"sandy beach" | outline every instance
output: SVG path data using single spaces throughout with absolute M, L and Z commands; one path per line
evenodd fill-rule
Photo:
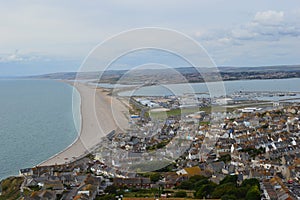
M 73 161 L 79 158 L 83 155 L 85 155 L 100 142 L 102 137 L 106 135 L 112 131 L 118 129 L 125 130 L 128 126 L 128 120 L 126 116 L 127 109 L 119 100 L 104 93 L 100 89 L 96 89 L 95 86 L 86 85 L 82 83 L 76 82 L 72 84 L 78 91 L 80 95 L 81 99 L 81 118 L 82 118 L 80 135 L 71 145 L 61 152 L 53 156 L 47 160 L 39 164 L 38 166 L 44 166 L 65 164 Z

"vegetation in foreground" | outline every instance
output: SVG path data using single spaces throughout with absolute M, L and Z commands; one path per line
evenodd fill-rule
M 192 177 L 188 180 L 181 183 L 178 187 L 178 189 L 192 189 L 195 191 L 194 196 L 196 198 L 209 198 L 227 200 L 259 200 L 261 195 L 259 181 L 256 179 L 247 179 L 243 181 L 239 186 L 237 183 L 237 175 L 229 175 L 224 178 L 219 184 L 214 183 L 207 178 L 202 176 L 197 176 Z
M 20 196 L 20 187 L 25 178 L 21 177 L 10 177 L 6 179 L 4 179 L 1 183 L 2 191 L 2 195 L 0 196 L 0 200 L 14 200 L 19 198 Z
M 171 194 L 167 197 L 176 198 L 187 198 L 202 199 L 204 198 L 209 199 L 234 200 L 261 200 L 261 194 L 259 182 L 257 179 L 245 179 L 242 183 L 238 184 L 236 175 L 228 175 L 218 184 L 211 181 L 206 177 L 197 175 L 192 177 L 188 180 L 182 182 L 180 185 L 173 189 L 154 188 L 148 189 L 126 188 L 118 188 L 113 185 L 108 187 L 105 192 L 106 192 L 106 196 L 99 197 L 96 199 L 103 200 L 113 200 L 117 196 L 121 196 L 129 198 L 148 198 L 157 197 L 161 194 Z M 154 175 L 156 174 L 151 174 L 155 180 L 159 178 Z

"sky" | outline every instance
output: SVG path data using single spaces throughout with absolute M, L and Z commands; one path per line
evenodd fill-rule
M 300 64 L 300 5 L 298 0 L 254 0 L 250 1 L 232 0 L 166 0 L 162 1 L 154 0 L 150 1 L 134 0 L 112 0 L 108 1 L 100 0 L 87 1 L 83 0 L 12 0 L 8 1 L 1 1 L 0 12 L 0 76 L 17 76 L 72 71 L 77 71 L 83 61 L 98 44 L 121 32 L 136 28 L 151 27 L 157 27 L 175 30 L 184 34 L 199 42 L 213 60 L 217 66 L 250 66 L 289 65 Z M 139 52 L 119 61 L 118 65 L 130 67 L 138 61 L 151 62 L 150 52 Z M 156 62 L 168 63 L 177 67 L 185 64 L 177 60 L 171 55 L 155 52 Z

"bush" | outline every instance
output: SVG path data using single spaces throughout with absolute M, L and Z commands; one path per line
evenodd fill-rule
M 235 195 L 237 198 L 238 199 L 244 199 L 249 189 L 250 188 L 245 187 L 241 187 L 237 189 Z
M 104 191 L 105 193 L 112 194 L 117 194 L 117 187 L 113 185 L 109 185 L 111 186 L 106 187 Z
M 29 186 L 30 189 L 34 191 L 39 191 L 40 189 L 40 187 L 38 186 Z
M 231 155 L 229 154 L 225 154 L 227 155 L 222 155 L 219 159 L 219 161 L 223 161 L 225 163 L 229 162 L 230 160 L 231 162 Z
M 189 180 L 190 181 L 194 183 L 200 181 L 205 180 L 209 179 L 208 178 L 201 175 L 197 175 L 190 177 Z
M 190 181 L 184 181 L 177 187 L 180 189 L 184 189 L 189 190 L 193 188 L 194 186 L 194 184 Z
M 150 176 L 150 178 L 151 182 L 155 183 L 161 179 L 161 175 L 158 173 L 152 173 Z
M 9 177 L 9 178 L 2 180 L 0 184 L 1 184 L 2 188 L 2 195 L 0 196 L 0 200 L 9 200 L 18 199 L 20 196 L 20 187 L 24 179 L 23 177 Z
M 236 191 L 236 185 L 230 182 L 225 184 L 220 185 L 217 187 L 215 189 L 212 194 L 212 197 L 215 198 L 220 198 L 224 195 L 229 194 L 231 195 L 234 191 L 235 189 Z
M 246 200 L 259 200 L 261 199 L 260 194 L 259 188 L 256 186 L 252 186 L 248 192 L 247 192 L 246 196 Z
M 200 189 L 203 185 L 208 184 L 209 184 L 210 181 L 206 179 L 202 179 L 204 180 L 197 181 L 194 185 L 194 189 L 196 190 Z
M 204 185 L 196 192 L 195 196 L 198 198 L 208 197 L 211 196 L 211 195 L 213 192 L 216 186 L 216 184 L 211 182 L 211 183 Z
M 227 175 L 221 182 L 220 180 L 220 185 L 228 183 L 231 183 L 236 184 L 237 182 L 237 177 L 238 179 L 237 175 Z
M 109 194 L 110 195 L 99 196 L 101 197 L 96 197 L 96 200 L 115 200 L 115 198 L 116 200 L 115 195 Z
M 233 195 L 225 195 L 221 197 L 221 200 L 236 200 L 237 198 Z
M 177 192 L 176 192 L 174 196 L 177 197 L 184 198 L 182 197 L 187 197 L 187 193 L 184 191 L 179 191 Z
M 255 185 L 259 187 L 260 185 L 258 180 L 254 178 L 250 178 L 252 179 L 247 179 L 243 181 L 241 186 L 244 187 L 251 186 L 249 187 L 255 186 Z

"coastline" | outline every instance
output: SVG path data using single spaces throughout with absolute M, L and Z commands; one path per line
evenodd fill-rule
M 53 156 L 37 165 L 37 166 L 41 166 L 60 165 L 65 164 L 76 161 L 78 159 L 86 155 L 97 146 L 98 146 L 102 138 L 109 133 L 114 130 L 120 129 L 123 130 L 128 127 L 128 121 L 124 113 L 128 110 L 125 107 L 120 101 L 113 97 L 109 96 L 99 89 L 94 86 L 83 84 L 85 83 L 75 82 L 63 81 L 64 83 L 69 84 L 77 90 L 80 95 L 80 106 L 81 122 L 80 131 L 77 138 L 67 147 Z

